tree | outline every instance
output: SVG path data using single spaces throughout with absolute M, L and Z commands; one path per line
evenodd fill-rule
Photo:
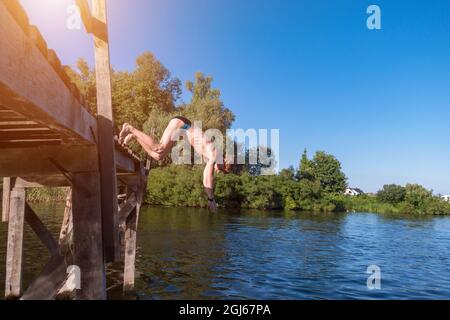
M 408 205 L 412 207 L 412 211 L 415 213 L 421 213 L 425 212 L 426 206 L 429 201 L 433 199 L 432 192 L 426 189 L 422 186 L 417 184 L 407 184 L 405 188 L 405 201 Z
M 176 103 L 181 94 L 181 83 L 179 79 L 173 78 L 168 70 L 149 52 L 145 52 L 136 59 L 136 68 L 131 72 L 113 70 L 112 75 L 112 101 L 116 127 L 118 127 L 124 122 L 128 122 L 137 128 L 142 129 L 145 122 L 153 111 L 161 113 L 168 113 L 173 112 L 176 108 Z M 95 70 L 89 66 L 84 59 L 79 59 L 77 63 L 77 71 L 67 67 L 66 72 L 71 79 L 79 88 L 87 103 L 87 106 L 93 114 L 96 114 L 96 91 Z
M 309 160 L 307 154 L 307 149 L 305 149 L 302 155 L 299 168 L 298 175 L 298 179 L 300 180 L 305 179 L 310 181 L 314 181 L 315 178 L 314 175 L 313 161 Z
M 393 204 L 397 204 L 405 200 L 406 191 L 405 187 L 398 185 L 394 184 L 390 184 L 388 185 L 384 185 L 382 189 L 377 192 L 377 199 L 382 202 Z
M 226 129 L 230 128 L 235 118 L 235 117 L 231 110 L 225 107 L 223 102 L 221 99 L 221 94 L 219 89 L 212 88 L 212 84 L 213 78 L 210 76 L 204 76 L 202 72 L 197 72 L 195 76 L 194 82 L 190 81 L 185 82 L 187 90 L 191 92 L 192 96 L 190 103 L 183 106 L 178 110 L 193 121 L 202 121 L 203 130 L 213 129 L 217 129 L 225 135 Z
M 345 175 L 341 169 L 341 163 L 332 155 L 326 153 L 322 151 L 318 151 L 315 155 L 312 161 L 312 170 L 313 176 L 315 180 L 320 182 L 321 187 L 324 192 L 329 193 L 340 193 L 344 192 L 347 185 L 347 179 Z

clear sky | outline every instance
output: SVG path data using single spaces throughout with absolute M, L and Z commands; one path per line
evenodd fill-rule
M 221 89 L 224 102 L 236 115 L 235 128 L 279 128 L 281 137 L 280 154 L 280 167 L 297 166 L 302 151 L 306 147 L 311 154 L 317 150 L 324 150 L 337 156 L 342 163 L 350 185 L 374 192 L 385 183 L 417 182 L 439 193 L 450 195 L 450 1 L 356 0 L 282 0 L 108 0 L 112 64 L 117 70 L 133 69 L 135 57 L 146 50 L 151 50 L 169 70 L 183 81 L 191 79 L 197 70 L 215 77 L 214 85 Z M 21 0 L 31 19 L 41 30 L 50 47 L 55 49 L 64 63 L 73 65 L 79 56 L 93 62 L 92 39 L 82 31 L 65 28 L 67 16 L 66 9 L 74 0 Z M 382 30 L 368 30 L 366 26 L 366 8 L 373 3 L 379 5 L 382 13 Z

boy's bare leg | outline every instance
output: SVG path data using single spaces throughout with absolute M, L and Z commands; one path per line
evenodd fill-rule
M 179 124 L 176 119 L 169 123 L 168 127 L 166 128 L 160 143 L 157 143 L 153 137 L 142 132 L 128 124 L 124 124 L 120 135 L 121 139 L 124 139 L 124 143 L 128 143 L 133 136 L 138 142 L 151 157 L 157 160 L 161 160 L 170 150 L 174 143 L 171 138 L 174 132 L 179 129 Z

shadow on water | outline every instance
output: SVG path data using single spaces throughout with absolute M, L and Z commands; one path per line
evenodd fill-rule
M 450 217 L 418 217 L 361 213 L 335 214 L 248 210 L 223 210 L 214 215 L 202 209 L 145 207 L 141 214 L 138 235 L 136 286 L 132 299 L 378 299 L 448 299 L 450 284 L 450 263 L 447 253 L 450 248 Z M 46 260 L 45 249 L 27 226 L 25 234 L 25 253 L 24 258 L 25 286 L 39 272 Z M 64 207 L 35 207 L 45 223 L 57 235 Z M 122 269 L 119 264 L 108 269 L 108 297 L 112 299 L 123 299 L 121 288 Z M 367 285 L 367 267 L 374 264 L 381 268 L 382 286 L 380 290 L 368 290 Z M 0 284 L 3 291 L 6 235 L 6 225 L 0 226 Z

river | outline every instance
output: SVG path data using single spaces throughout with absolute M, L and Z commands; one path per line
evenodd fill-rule
M 125 297 L 121 294 L 121 265 L 108 268 L 107 276 L 108 298 L 113 299 L 445 299 L 450 298 L 450 217 L 414 217 L 365 213 L 336 214 L 276 212 L 250 210 L 240 211 L 223 210 L 215 215 L 199 209 L 144 207 L 141 214 L 138 235 L 136 289 L 134 293 Z M 48 257 L 45 249 L 26 225 L 24 255 L 24 286 L 26 287 L 42 268 Z M 62 219 L 63 209 L 60 205 L 47 206 L 34 206 L 43 221 L 56 236 Z M 6 239 L 6 224 L 0 224 L 0 293 L 3 297 L 4 286 Z M 369 266 L 379 267 L 381 289 L 368 289 L 367 280 L 373 273 L 366 273 Z

